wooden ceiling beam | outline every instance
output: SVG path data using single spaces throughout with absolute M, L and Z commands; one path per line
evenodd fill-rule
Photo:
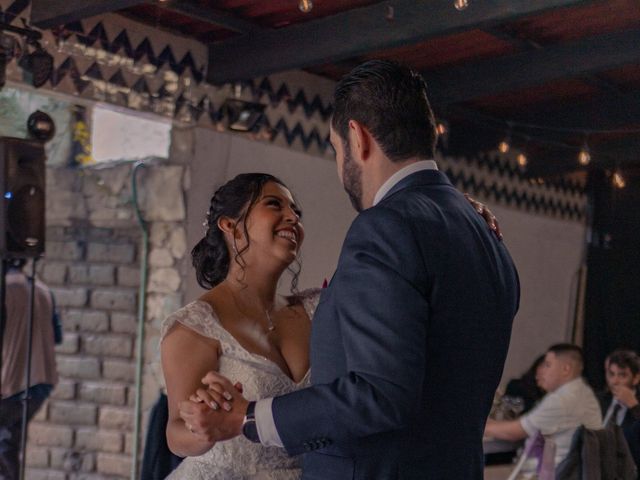
M 601 71 L 640 61 L 640 30 L 629 30 L 595 36 L 551 46 L 538 50 L 533 50 L 463 65 L 438 72 L 423 72 L 430 89 L 430 98 L 435 105 L 442 105 L 465 102 L 480 98 L 523 89 L 544 84 L 559 79 L 576 77 Z
M 560 128 L 582 130 L 586 132 L 600 130 L 611 130 L 623 128 L 630 125 L 635 126 L 640 125 L 640 90 L 621 94 L 613 92 L 588 101 L 575 102 L 570 105 L 558 105 L 553 108 L 538 109 L 532 112 L 524 112 L 510 119 L 515 122 L 549 126 L 551 128 Z
M 456 12 L 451 1 L 430 2 L 411 0 L 390 0 L 359 8 L 352 9 L 338 14 L 278 29 L 265 30 L 254 35 L 248 35 L 215 43 L 209 46 L 209 67 L 206 79 L 211 83 L 217 84 L 248 79 L 281 71 L 334 62 L 369 53 L 412 43 L 473 28 L 481 28 L 562 7 L 568 7 L 591 2 L 587 0 L 543 0 L 515 2 L 511 0 L 485 0 L 481 2 L 472 2 L 464 12 Z
M 168 10 L 172 10 L 186 16 L 198 21 L 204 22 L 224 28 L 228 30 L 243 34 L 254 34 L 264 30 L 262 27 L 254 23 L 240 18 L 226 11 L 202 6 L 196 2 L 183 0 L 179 2 L 170 2 L 163 6 Z
M 145 3 L 145 0 L 38 0 L 31 0 L 31 24 L 36 27 L 43 29 L 47 29 L 68 23 L 97 15 L 115 11 Z

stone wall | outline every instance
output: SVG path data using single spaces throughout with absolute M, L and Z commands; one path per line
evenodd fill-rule
M 128 478 L 131 470 L 134 420 L 137 311 L 142 245 L 142 232 L 137 223 L 131 199 L 132 161 L 107 166 L 79 169 L 49 168 L 47 174 L 47 237 L 46 254 L 38 268 L 41 278 L 54 290 L 64 329 L 64 342 L 57 347 L 57 364 L 61 380 L 49 400 L 30 424 L 27 457 L 29 479 L 79 479 Z M 157 351 L 160 324 L 164 317 L 181 305 L 183 293 L 183 259 L 187 250 L 185 230 L 186 212 L 184 197 L 185 168 L 179 161 L 180 153 L 176 152 L 171 161 L 151 158 L 139 172 L 138 185 L 141 209 L 149 224 L 150 233 L 142 392 L 143 427 L 140 435 L 143 442 L 146 415 L 157 397 L 160 388 L 157 364 Z

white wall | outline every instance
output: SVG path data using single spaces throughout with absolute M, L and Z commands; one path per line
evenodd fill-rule
M 196 133 L 196 147 L 191 169 L 191 184 L 188 193 L 188 242 L 191 247 L 202 237 L 204 231 L 202 226 L 212 193 L 218 185 L 240 173 L 256 171 L 274 174 L 282 179 L 292 189 L 303 209 L 306 238 L 302 250 L 303 268 L 300 280 L 300 287 L 320 286 L 324 278 L 329 278 L 334 270 L 345 233 L 355 214 L 348 199 L 339 182 L 333 161 L 224 133 L 217 133 L 207 129 L 199 129 Z M 555 219 L 500 206 L 490 205 L 500 222 L 507 244 L 519 271 L 522 290 L 521 307 L 514 324 L 512 340 L 504 376 L 504 380 L 518 375 L 527 368 L 536 356 L 544 351 L 550 344 L 566 340 L 572 306 L 572 281 L 579 264 L 585 227 L 578 223 Z M 193 269 L 189 267 L 187 301 L 197 298 L 201 291 L 195 282 Z M 281 291 L 288 289 L 288 280 L 283 280 Z
M 305 237 L 301 255 L 302 271 L 299 280 L 299 288 L 320 287 L 325 278 L 330 278 L 334 271 L 345 234 L 355 215 L 347 196 L 339 182 L 334 161 L 259 142 L 251 141 L 235 135 L 213 132 L 208 129 L 199 129 L 196 133 L 196 146 L 194 158 L 191 164 L 191 185 L 187 196 L 188 212 L 188 243 L 191 247 L 205 234 L 202 224 L 209 206 L 209 200 L 217 187 L 239 173 L 254 172 L 270 173 L 280 178 L 288 185 L 302 208 Z M 201 293 L 195 281 L 193 270 L 190 266 L 186 300 L 190 301 Z M 286 293 L 290 284 L 289 277 L 283 277 L 280 290 Z
M 572 319 L 575 290 L 575 277 L 580 264 L 585 232 L 585 225 L 581 224 L 528 213 L 491 204 L 491 209 L 499 219 L 506 243 L 519 272 L 521 287 L 521 300 L 519 312 L 514 322 L 511 344 L 503 378 L 503 382 L 524 372 L 538 355 L 544 352 L 551 344 L 570 340 L 569 333 Z

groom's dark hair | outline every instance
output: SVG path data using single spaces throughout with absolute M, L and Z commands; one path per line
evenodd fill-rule
M 437 138 L 434 117 L 427 96 L 427 88 L 423 78 L 416 72 L 407 67 L 394 62 L 383 60 L 373 60 L 362 64 L 343 77 L 337 85 L 334 94 L 334 110 L 331 121 L 332 127 L 346 144 L 348 140 L 348 120 L 356 120 L 365 126 L 376 140 L 387 157 L 395 162 L 402 161 L 412 157 L 427 159 L 433 158 Z

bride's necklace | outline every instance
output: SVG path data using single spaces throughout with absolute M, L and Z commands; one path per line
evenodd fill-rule
M 267 309 L 265 312 L 268 323 L 268 331 L 271 332 L 275 330 L 275 326 L 273 323 L 269 310 Z
M 275 330 L 275 326 L 273 322 L 271 317 L 270 310 L 273 311 L 274 306 L 270 309 L 265 309 L 265 314 L 267 322 L 267 328 L 268 332 L 272 332 Z M 231 289 L 229 289 L 234 303 L 237 309 L 247 318 L 251 318 L 251 316 L 247 314 L 245 310 L 240 306 L 236 299 L 235 295 Z

